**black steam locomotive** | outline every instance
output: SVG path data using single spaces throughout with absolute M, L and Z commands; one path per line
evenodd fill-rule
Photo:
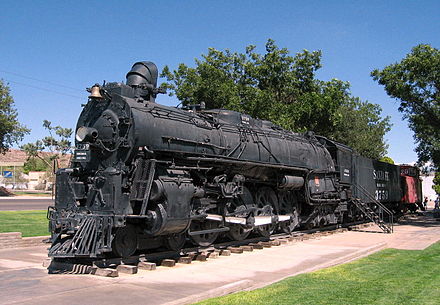
M 399 210 L 402 198 L 399 167 L 357 156 L 349 147 L 310 133 L 299 134 L 284 130 L 268 121 L 255 119 L 245 114 L 221 109 L 204 109 L 203 105 L 188 106 L 180 109 L 157 104 L 154 99 L 163 90 L 157 87 L 157 68 L 152 62 L 137 62 L 127 75 L 127 83 L 110 83 L 92 86 L 88 102 L 80 115 L 76 129 L 76 147 L 70 167 L 57 171 L 55 205 L 49 212 L 52 245 L 48 254 L 54 258 L 129 256 L 139 250 L 163 247 L 174 250 L 180 249 L 189 238 L 195 245 L 208 246 L 220 236 L 234 240 L 243 240 L 251 233 L 268 236 L 278 229 L 289 233 L 299 227 L 309 228 L 355 220 L 378 209 L 387 210 L 380 202 L 386 202 L 389 209 Z

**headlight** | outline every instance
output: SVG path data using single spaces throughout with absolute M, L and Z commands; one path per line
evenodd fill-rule
M 76 132 L 76 140 L 80 142 L 83 142 L 87 140 L 92 141 L 94 141 L 98 136 L 98 131 L 94 128 L 81 126 Z

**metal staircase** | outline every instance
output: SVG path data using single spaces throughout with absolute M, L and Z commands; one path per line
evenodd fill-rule
M 387 208 L 379 201 L 374 198 L 366 189 L 359 185 L 353 185 L 369 199 L 369 203 L 365 202 L 358 198 L 353 198 L 352 201 L 360 211 L 372 221 L 386 233 L 393 233 L 393 213 Z M 370 204 L 376 205 L 378 209 L 376 213 L 371 207 Z M 384 216 L 389 220 L 386 223 Z

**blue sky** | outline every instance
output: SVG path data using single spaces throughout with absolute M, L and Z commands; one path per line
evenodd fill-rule
M 47 119 L 58 125 L 74 128 L 83 103 L 88 99 L 85 88 L 103 81 L 123 81 L 127 72 L 135 61 L 148 60 L 155 62 L 160 70 L 166 65 L 173 69 L 182 62 L 193 66 L 194 59 L 207 51 L 208 47 L 242 52 L 248 44 L 257 44 L 257 51 L 264 52 L 264 45 L 268 38 L 274 39 L 278 46 L 288 48 L 293 54 L 302 50 L 323 50 L 322 67 L 317 76 L 323 80 L 335 78 L 351 82 L 353 95 L 382 106 L 384 115 L 390 115 L 394 128 L 385 136 L 390 146 L 388 155 L 398 162 L 416 161 L 412 133 L 397 111 L 398 103 L 387 96 L 382 87 L 372 80 L 369 73 L 375 68 L 380 68 L 400 60 L 418 43 L 427 43 L 440 48 L 440 1 L 207 1 L 37 1 L 18 1 L 2 0 L 0 11 L 0 77 L 9 83 L 19 114 L 19 120 L 33 130 L 23 143 L 33 141 L 46 135 L 42 126 L 42 120 Z M 177 104 L 175 99 L 161 95 L 157 101 L 169 105 Z

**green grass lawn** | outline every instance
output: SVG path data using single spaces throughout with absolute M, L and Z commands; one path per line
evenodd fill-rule
M 50 197 L 51 195 L 51 193 L 49 192 L 37 192 L 19 191 L 13 191 L 14 194 L 18 196 L 23 195 L 27 196 L 42 197 Z
M 22 236 L 24 237 L 49 235 L 48 230 L 48 221 L 46 217 L 47 210 L 33 210 L 29 211 L 0 211 L 0 233 L 9 232 L 22 232 Z
M 287 304 L 394 304 L 440 304 L 440 241 L 430 247 L 422 251 L 386 249 L 362 259 L 346 264 L 292 277 L 274 284 L 267 287 L 247 292 L 242 292 L 219 298 L 207 300 L 198 304 Z

